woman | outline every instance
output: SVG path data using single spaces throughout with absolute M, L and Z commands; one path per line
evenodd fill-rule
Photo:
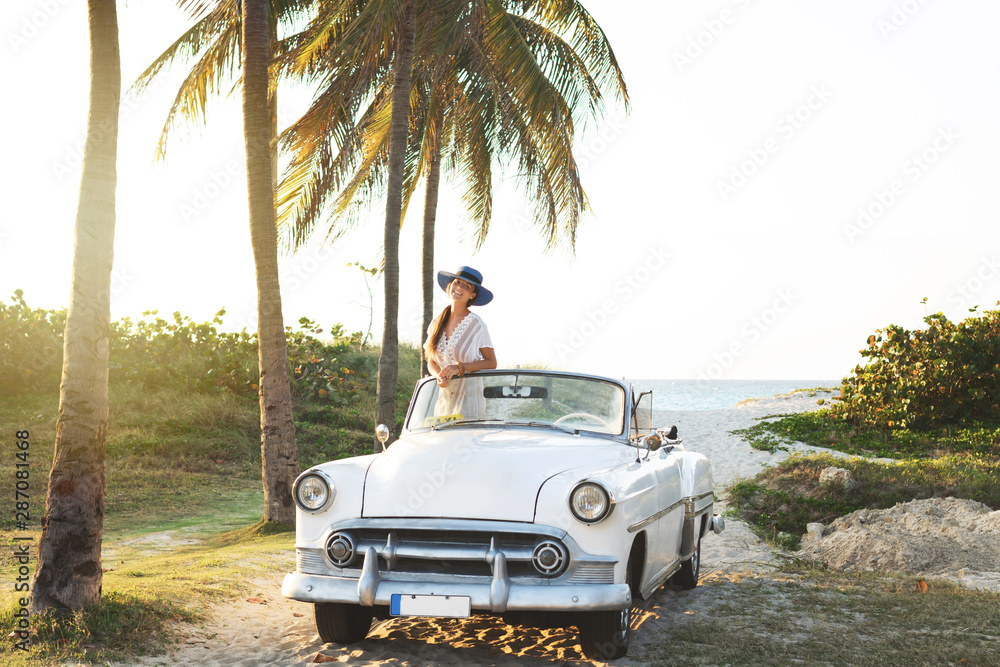
M 425 350 L 429 370 L 437 379 L 439 394 L 435 407 L 435 416 L 459 415 L 464 419 L 480 418 L 485 410 L 481 379 L 475 378 L 452 381 L 452 379 L 477 370 L 497 368 L 497 362 L 487 327 L 481 318 L 470 311 L 470 305 L 482 306 L 490 302 L 494 295 L 482 285 L 482 274 L 469 266 L 462 266 L 454 273 L 443 271 L 438 272 L 438 283 L 452 301 L 430 325 Z

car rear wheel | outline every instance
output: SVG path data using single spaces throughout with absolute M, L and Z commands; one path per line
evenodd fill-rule
M 353 604 L 333 603 L 314 603 L 314 609 L 317 632 L 324 643 L 351 644 L 362 640 L 366 637 L 371 626 L 374 615 L 372 609 Z
M 671 578 L 671 584 L 675 585 L 683 589 L 692 589 L 696 587 L 698 583 L 700 570 L 700 547 L 701 537 L 699 536 L 694 551 L 690 559 L 682 563 L 680 570 Z
M 579 635 L 582 651 L 585 657 L 591 660 L 609 661 L 624 657 L 627 653 L 631 638 L 632 605 L 637 598 L 633 590 L 632 604 L 622 610 L 591 612 L 582 621 L 579 626 Z M 630 562 L 625 574 L 625 582 L 633 589 L 632 572 L 633 568 Z

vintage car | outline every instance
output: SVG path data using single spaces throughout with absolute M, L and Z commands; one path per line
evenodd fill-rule
M 447 393 L 430 377 L 417 383 L 400 437 L 381 453 L 328 462 L 301 473 L 293 488 L 297 505 L 296 570 L 283 579 L 282 595 L 314 604 L 317 631 L 324 642 L 346 644 L 365 639 L 374 618 L 401 616 L 469 617 L 474 614 L 495 614 L 514 624 L 577 627 L 584 656 L 608 660 L 624 656 L 630 644 L 632 605 L 656 592 L 665 583 L 688 589 L 698 584 L 701 538 L 725 528 L 721 516 L 714 515 L 711 465 L 703 455 L 684 449 L 675 429 L 652 429 L 652 394 L 636 394 L 630 384 L 602 377 L 562 372 L 514 369 L 472 373 L 451 379 Z M 446 394 L 459 390 L 470 398 L 459 415 Z M 389 430 L 379 426 L 384 444 Z

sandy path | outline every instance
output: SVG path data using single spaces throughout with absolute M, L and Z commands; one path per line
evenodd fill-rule
M 416 667 L 447 665 L 466 667 L 497 667 L 605 664 L 583 660 L 573 630 L 510 627 L 488 616 L 452 622 L 435 619 L 395 619 L 378 623 L 365 641 L 345 648 L 321 643 L 315 630 L 311 605 L 284 599 L 280 593 L 281 574 L 255 583 L 254 593 L 245 599 L 212 607 L 212 621 L 204 628 L 188 627 L 182 644 L 171 654 L 143 659 L 131 665 L 189 664 L 219 667 L 283 666 L 313 664 L 316 660 L 361 665 Z M 738 477 L 752 477 L 762 465 L 772 464 L 789 455 L 785 452 L 773 454 L 757 451 L 728 431 L 752 425 L 761 416 L 816 408 L 816 398 L 801 395 L 788 399 L 774 398 L 727 410 L 672 412 L 662 414 L 663 422 L 676 424 L 687 447 L 705 453 L 712 463 L 717 489 Z M 703 541 L 702 581 L 739 578 L 743 573 L 768 569 L 773 554 L 740 522 L 729 520 L 722 535 L 711 534 Z M 672 618 L 681 613 L 697 613 L 706 596 L 718 595 L 714 588 L 698 588 L 691 591 L 661 590 L 643 606 L 633 640 L 631 655 L 641 655 L 643 647 L 660 642 Z M 619 666 L 637 666 L 647 664 L 629 657 L 608 664 Z M 293 563 L 293 554 L 281 554 L 282 558 Z

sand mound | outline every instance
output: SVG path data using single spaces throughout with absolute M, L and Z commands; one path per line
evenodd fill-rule
M 836 520 L 826 527 L 821 538 L 803 540 L 802 555 L 819 561 L 835 570 L 895 572 L 939 576 L 961 580 L 970 585 L 995 589 L 1000 583 L 996 573 L 1000 560 L 1000 512 L 975 501 L 951 498 L 936 498 L 902 503 L 886 510 L 859 510 Z

